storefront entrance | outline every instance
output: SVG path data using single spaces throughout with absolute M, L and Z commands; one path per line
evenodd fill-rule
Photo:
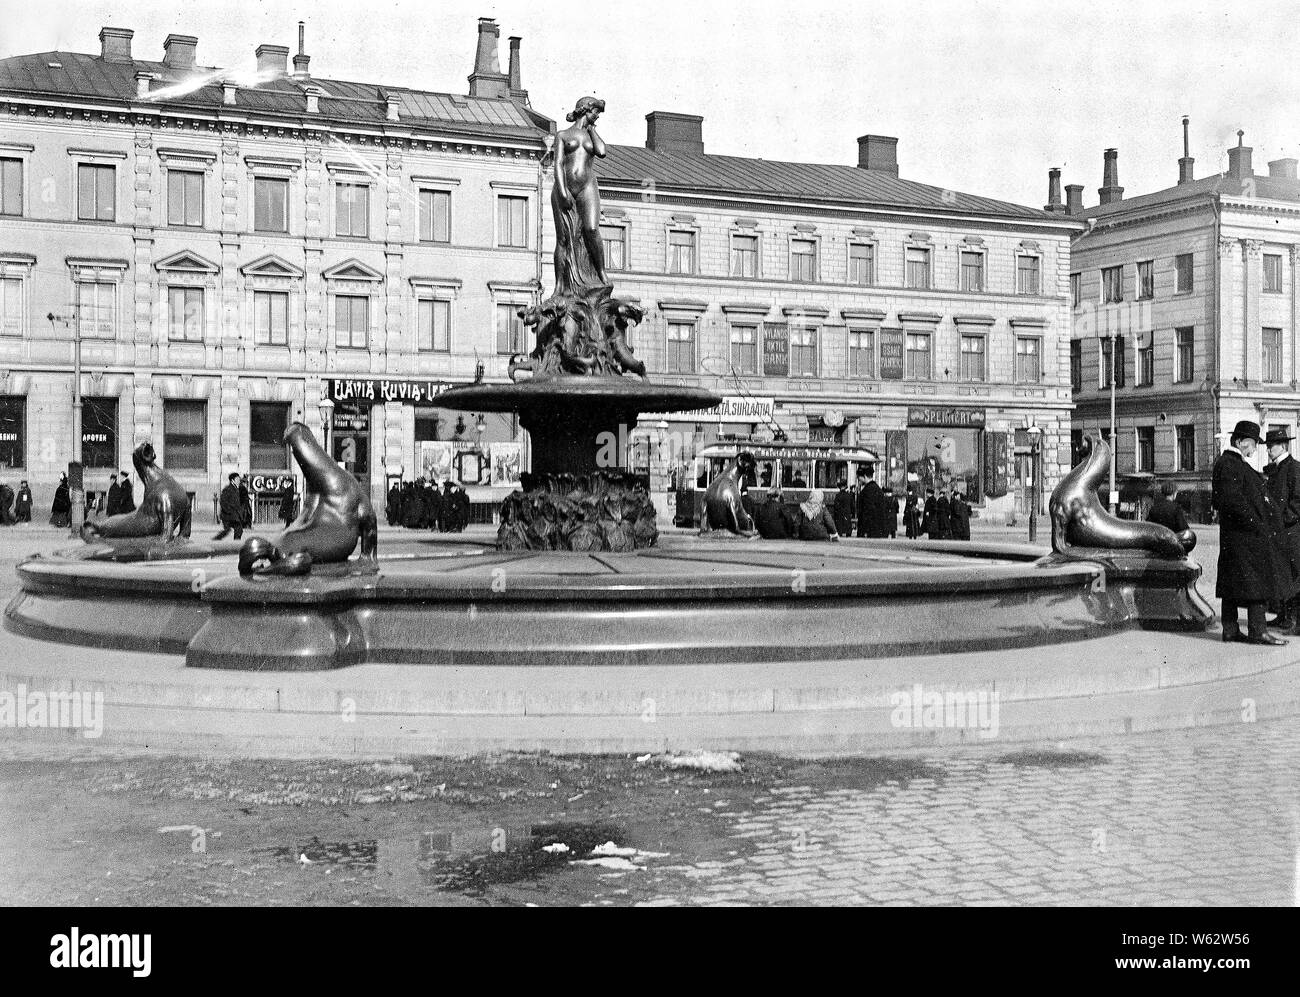
M 366 490 L 370 490 L 371 462 L 371 405 L 365 401 L 350 399 L 336 402 L 332 420 L 331 447 L 333 457 L 346 469 L 353 474 Z
M 889 471 L 892 478 L 906 480 L 889 480 L 889 485 L 898 495 L 910 488 L 921 496 L 927 491 L 961 491 L 969 502 L 979 502 L 983 499 L 984 414 L 982 410 L 945 407 L 909 408 L 907 430 L 892 433 L 888 449 L 891 457 Z

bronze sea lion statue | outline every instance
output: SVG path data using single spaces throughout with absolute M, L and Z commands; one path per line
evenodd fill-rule
M 742 452 L 727 464 L 722 473 L 708 486 L 705 496 L 705 514 L 702 534 L 717 529 L 741 536 L 754 536 L 758 533 L 742 502 L 742 480 L 753 472 L 756 462 L 749 452 Z
M 1107 511 L 1098 497 L 1097 488 L 1105 478 L 1110 466 L 1111 452 L 1107 443 L 1098 436 L 1084 439 L 1090 450 L 1085 459 L 1064 477 L 1053 492 L 1049 504 L 1052 527 L 1052 547 L 1056 553 L 1075 558 L 1087 558 L 1090 554 L 1111 554 L 1123 551 L 1146 551 L 1165 559 L 1182 559 L 1196 544 L 1196 535 L 1190 529 L 1177 534 L 1161 524 L 1117 519 Z
M 290 448 L 304 476 L 304 488 L 301 510 L 296 520 L 273 542 L 257 537 L 249 538 L 241 548 L 239 566 L 240 574 L 305 574 L 313 563 L 334 563 L 347 561 L 360 540 L 360 561 L 370 568 L 377 568 L 377 517 L 369 497 L 360 483 L 325 452 L 305 425 L 295 422 L 285 432 L 284 441 Z
M 137 476 L 145 490 L 139 505 L 134 511 L 84 523 L 81 533 L 84 541 L 91 542 L 103 539 L 132 538 L 161 536 L 167 542 L 189 536 L 191 513 L 189 498 L 185 489 L 156 463 L 156 453 L 151 443 L 146 441 L 135 448 L 132 459 Z

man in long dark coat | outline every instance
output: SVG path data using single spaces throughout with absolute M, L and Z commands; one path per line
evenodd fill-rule
M 937 516 L 937 500 L 933 489 L 927 489 L 924 501 L 922 519 L 920 532 L 932 539 L 936 538 L 938 533 Z
M 110 482 L 107 492 L 106 502 L 104 512 L 105 516 L 112 516 L 117 515 L 120 510 L 120 497 L 121 487 L 118 480 L 118 474 L 115 472 L 110 475 Z
M 969 541 L 970 537 L 969 522 L 971 507 L 966 503 L 962 492 L 954 491 L 950 503 L 951 539 Z
M 133 512 L 136 508 L 133 495 L 133 485 L 127 472 L 120 470 L 120 484 L 118 508 L 118 514 Z
M 859 478 L 860 487 L 857 497 L 857 537 L 882 538 L 886 535 L 884 525 L 885 500 L 883 491 L 874 479 L 874 468 L 869 466 Z
M 942 491 L 939 496 L 936 503 L 936 522 L 938 529 L 937 539 L 949 540 L 953 539 L 951 505 L 947 491 Z
M 33 503 L 33 497 L 28 483 L 25 479 L 20 482 L 16 500 L 15 513 L 17 522 L 31 523 L 31 511 Z
M 1277 646 L 1287 642 L 1267 631 L 1265 624 L 1265 609 L 1268 601 L 1283 598 L 1289 581 L 1289 566 L 1281 562 L 1280 541 L 1281 520 L 1268 495 L 1265 479 L 1247 461 L 1261 441 L 1258 424 L 1244 420 L 1237 423 L 1231 435 L 1229 448 L 1216 460 L 1212 473 L 1212 501 L 1220 520 L 1220 544 L 1216 596 L 1222 600 L 1223 641 Z M 1241 634 L 1237 612 L 1243 605 L 1247 608 L 1248 634 Z
M 1282 530 L 1279 535 L 1285 560 L 1290 570 L 1289 582 L 1284 595 L 1277 605 L 1278 616 L 1272 625 L 1281 632 L 1295 635 L 1300 633 L 1300 567 L 1300 465 L 1289 453 L 1288 445 L 1293 437 L 1285 430 L 1269 430 L 1265 440 L 1270 462 L 1265 469 L 1268 493 L 1282 521 Z
M 884 524 L 885 536 L 889 538 L 896 538 L 898 518 L 900 510 L 898 498 L 893 494 L 892 490 L 886 489 L 884 493 L 884 512 L 885 520 Z
M 856 496 L 848 490 L 847 479 L 841 478 L 838 482 L 832 512 L 836 525 L 837 532 L 842 536 L 851 536 L 856 518 Z
M 1150 522 L 1162 525 L 1176 533 L 1181 533 L 1189 528 L 1185 513 L 1176 501 L 1178 493 L 1177 482 L 1166 481 L 1161 484 L 1159 491 L 1146 518 Z

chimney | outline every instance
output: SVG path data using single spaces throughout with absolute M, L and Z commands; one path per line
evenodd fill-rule
M 169 34 L 164 41 L 164 65 L 172 69 L 193 69 L 195 65 L 195 53 L 197 45 L 197 37 L 174 34 Z
M 395 122 L 400 120 L 400 112 L 402 104 L 402 99 L 400 95 L 380 91 L 385 102 L 386 110 L 386 120 Z
M 867 134 L 858 138 L 859 157 L 858 168 L 883 172 L 897 176 L 899 172 L 896 153 L 898 138 Z
M 298 52 L 293 58 L 293 76 L 297 79 L 305 80 L 310 78 L 309 67 L 310 57 L 305 54 L 305 24 L 301 20 L 298 24 Z
M 132 62 L 131 45 L 133 30 L 104 26 L 98 35 L 101 42 L 101 59 L 108 62 L 121 63 L 128 63 Z
M 308 84 L 304 89 L 306 100 L 306 109 L 307 113 L 315 114 L 319 112 L 319 98 L 324 92 L 319 86 L 312 84 Z
M 1238 130 L 1238 146 L 1228 150 L 1229 162 L 1228 174 L 1234 178 L 1241 179 L 1253 176 L 1253 171 L 1251 161 L 1252 148 L 1243 146 L 1244 130 Z
M 502 99 L 508 96 L 510 81 L 509 77 L 500 71 L 498 53 L 499 41 L 499 29 L 494 19 L 480 18 L 478 22 L 478 35 L 474 70 L 469 78 L 469 96 Z
M 150 83 L 153 77 L 152 73 L 145 71 L 137 71 L 134 76 L 136 84 L 136 97 L 148 97 L 150 90 Z
M 1189 119 L 1186 115 L 1182 117 L 1183 132 L 1183 155 L 1179 160 L 1179 185 L 1192 182 L 1194 178 L 1194 158 L 1190 156 L 1189 145 Z
M 655 111 L 646 115 L 647 129 L 646 149 L 688 156 L 703 156 L 702 116 L 659 111 Z
M 513 35 L 509 40 L 509 90 L 511 99 L 528 104 L 528 91 L 522 87 L 521 74 L 520 52 L 521 38 Z
M 1124 188 L 1118 185 L 1117 149 L 1105 149 L 1104 156 L 1104 168 L 1103 185 L 1098 191 L 1101 205 L 1104 205 L 1121 201 Z
M 222 82 L 223 100 L 223 105 L 236 105 L 236 93 L 237 87 L 235 83 L 227 80 Z
M 1065 186 L 1066 198 L 1065 212 L 1069 216 L 1078 216 L 1083 214 L 1083 196 L 1084 184 L 1070 184 Z
M 1050 168 L 1049 173 L 1049 184 L 1048 203 L 1044 206 L 1044 210 L 1055 213 L 1060 213 L 1066 210 L 1061 197 L 1061 186 L 1060 182 L 1061 174 L 1061 168 Z
M 261 44 L 256 48 L 255 53 L 258 73 L 272 73 L 278 76 L 287 75 L 288 56 L 289 50 L 287 46 L 267 44 Z
M 1277 160 L 1268 163 L 1270 178 L 1297 181 L 1297 160 L 1293 158 L 1285 158 Z

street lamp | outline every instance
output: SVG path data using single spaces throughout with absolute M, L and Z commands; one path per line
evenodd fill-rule
M 71 507 L 70 512 L 70 532 L 73 537 L 79 536 L 85 516 L 85 503 L 84 480 L 81 476 L 82 460 L 82 400 L 80 383 L 81 369 L 81 343 L 78 302 L 74 307 L 74 315 L 70 321 L 67 316 L 57 315 L 52 312 L 47 314 L 53 333 L 56 320 L 60 320 L 71 327 L 74 345 L 73 424 L 73 435 L 72 458 L 78 469 L 77 474 L 72 476 L 70 492 Z
M 332 422 L 332 414 L 336 405 L 327 395 L 319 402 L 318 407 L 321 416 L 325 450 L 333 461 L 333 455 L 330 442 L 330 433 Z
M 1039 497 L 1040 485 L 1039 464 L 1040 446 L 1043 430 L 1035 424 L 1026 429 L 1030 440 L 1030 492 L 1031 504 L 1029 514 L 1029 542 L 1032 544 L 1037 542 L 1037 521 L 1040 502 Z

